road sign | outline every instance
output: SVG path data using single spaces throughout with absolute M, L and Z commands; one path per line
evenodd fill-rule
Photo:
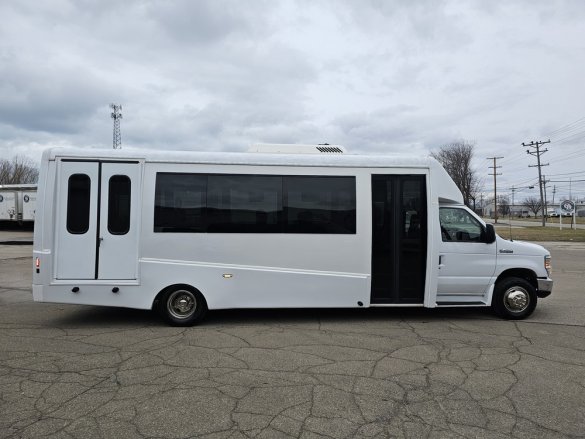
M 569 214 L 573 214 L 573 213 L 575 209 L 575 205 L 574 201 L 568 200 L 563 200 L 560 204 L 560 208 L 563 214 L 564 213 Z

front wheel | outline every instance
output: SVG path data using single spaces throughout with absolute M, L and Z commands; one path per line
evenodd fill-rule
M 207 305 L 203 296 L 199 291 L 192 287 L 187 285 L 176 285 L 166 289 L 162 294 L 158 302 L 158 310 L 160 315 L 172 326 L 192 326 L 202 320 L 207 311 Z
M 492 300 L 492 308 L 496 314 L 503 318 L 516 320 L 523 319 L 532 314 L 537 304 L 537 297 L 535 288 L 526 280 L 521 278 L 511 277 L 502 280 L 496 284 L 494 294 Z

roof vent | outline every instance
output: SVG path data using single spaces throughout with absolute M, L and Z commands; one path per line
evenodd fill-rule
M 266 153 L 273 154 L 277 153 L 292 154 L 342 154 L 347 152 L 344 147 L 338 145 L 320 144 L 316 145 L 296 144 L 254 144 L 249 148 L 248 152 Z
M 342 153 L 344 152 L 340 147 L 336 146 L 317 146 L 317 150 L 323 153 Z

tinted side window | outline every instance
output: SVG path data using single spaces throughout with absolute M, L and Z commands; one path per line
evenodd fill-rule
M 402 219 L 403 223 L 402 230 L 402 236 L 406 238 L 419 238 L 421 235 L 421 229 L 424 229 L 425 216 L 423 213 L 423 205 L 425 201 L 424 196 L 424 182 L 419 179 L 405 179 L 402 182 Z
M 333 233 L 356 234 L 356 210 L 355 177 L 276 176 L 272 175 L 185 174 L 168 173 L 156 173 L 154 232 L 258 233 L 316 233 L 329 234 Z
M 85 174 L 74 174 L 69 177 L 68 182 L 67 211 L 67 221 L 66 225 L 69 233 L 76 234 L 83 234 L 87 232 L 89 227 L 90 213 L 90 196 L 91 182 L 89 176 Z
M 129 231 L 130 225 L 131 188 L 131 182 L 128 176 L 122 175 L 114 175 L 109 179 L 108 200 L 108 230 L 111 234 L 118 235 L 124 235 Z
M 198 174 L 157 173 L 155 194 L 154 232 L 206 232 L 205 214 L 207 183 L 207 176 Z
M 286 229 L 287 233 L 343 234 L 356 234 L 356 206 L 355 177 L 289 176 L 284 177 Z
M 282 176 L 232 175 L 209 175 L 207 198 L 208 232 L 229 233 L 269 233 L 282 232 Z
M 483 236 L 483 226 L 468 212 L 462 209 L 456 208 L 440 208 L 440 220 L 442 240 L 446 242 L 482 242 Z

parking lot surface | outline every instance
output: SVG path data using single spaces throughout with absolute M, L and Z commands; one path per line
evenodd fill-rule
M 583 437 L 585 430 L 585 244 L 547 244 L 553 255 L 555 287 L 552 296 L 541 301 L 530 319 L 518 322 L 498 320 L 487 310 L 460 309 L 244 310 L 211 312 L 200 326 L 185 329 L 167 327 L 150 312 L 85 306 L 33 303 L 31 292 L 31 246 L 0 246 L 0 437 L 5 438 L 249 438 L 370 438 Z

